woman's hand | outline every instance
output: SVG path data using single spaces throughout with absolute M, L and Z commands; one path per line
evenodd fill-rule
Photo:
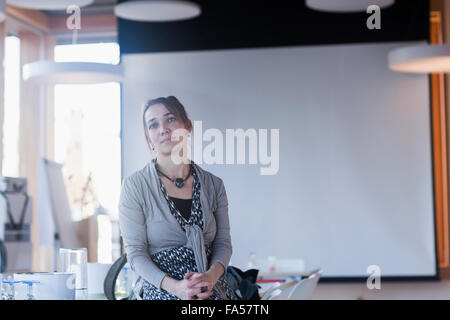
M 186 273 L 182 280 L 176 280 L 166 275 L 163 279 L 161 284 L 161 288 L 183 300 L 208 299 L 212 294 L 212 290 L 218 280 L 224 273 L 224 268 L 219 262 L 215 262 L 206 273 L 190 272 Z
M 212 290 L 220 277 L 224 274 L 224 270 L 223 266 L 219 263 L 215 262 L 206 273 L 190 272 L 185 274 L 184 279 L 190 281 L 187 287 L 194 288 L 200 288 L 201 291 L 204 291 L 205 295 L 196 295 L 200 299 L 205 296 L 207 298 L 212 295 Z
M 209 298 L 212 294 L 212 290 L 217 280 L 216 280 L 210 275 L 206 273 L 190 272 L 185 274 L 183 281 L 188 281 L 187 288 L 188 288 L 196 292 L 200 292 L 200 294 L 196 293 L 192 295 L 192 299 L 205 299 Z
M 189 278 L 178 280 L 172 278 L 168 276 L 164 277 L 161 284 L 161 288 L 183 300 L 187 300 L 206 299 L 212 294 L 211 290 L 202 289 L 202 287 L 207 287 L 212 289 L 213 285 L 211 282 L 205 281 L 200 277 L 195 277 L 191 279 L 194 273 L 188 273 L 190 274 Z
M 214 283 L 204 276 L 205 274 L 191 272 L 186 274 L 183 280 L 180 280 L 178 288 L 179 290 L 179 294 L 183 296 L 182 299 L 191 300 L 191 299 L 196 300 L 201 300 L 209 298 L 212 294 L 212 288 L 214 287 Z

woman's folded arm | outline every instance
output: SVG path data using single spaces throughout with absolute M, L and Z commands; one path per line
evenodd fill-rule
M 139 199 L 139 190 L 133 182 L 131 177 L 128 177 L 123 180 L 119 203 L 119 219 L 120 229 L 127 255 L 127 259 L 132 269 L 144 279 L 155 286 L 160 289 L 162 280 L 166 275 L 151 259 L 148 249 L 148 244 L 146 220 L 143 210 L 142 202 Z
M 214 214 L 216 221 L 217 230 L 215 238 L 213 242 L 212 249 L 212 253 L 210 265 L 212 265 L 216 262 L 219 262 L 223 267 L 225 271 L 223 277 L 226 273 L 226 270 L 232 254 L 232 248 L 230 232 L 230 228 L 228 212 L 228 201 L 226 191 L 222 179 L 219 180 L 217 195 L 217 208 Z

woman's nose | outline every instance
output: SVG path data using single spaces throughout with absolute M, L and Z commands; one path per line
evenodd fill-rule
M 164 124 L 162 125 L 161 125 L 160 129 L 160 133 L 161 135 L 166 134 L 168 134 L 169 130 L 167 126 Z

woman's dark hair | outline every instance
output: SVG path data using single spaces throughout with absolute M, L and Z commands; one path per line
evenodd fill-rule
M 188 116 L 184 107 L 178 99 L 174 96 L 169 96 L 167 97 L 161 97 L 147 101 L 144 105 L 142 115 L 144 133 L 150 149 L 151 147 L 149 144 L 149 137 L 147 131 L 147 127 L 145 119 L 145 114 L 149 108 L 153 105 L 158 104 L 162 104 L 166 107 L 168 111 L 172 113 L 177 117 L 182 120 L 186 128 L 189 132 L 192 128 L 192 123 Z

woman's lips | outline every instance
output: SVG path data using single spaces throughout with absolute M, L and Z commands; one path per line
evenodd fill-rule
M 164 140 L 160 143 L 162 144 L 172 141 L 170 140 L 172 139 L 168 138 Z

